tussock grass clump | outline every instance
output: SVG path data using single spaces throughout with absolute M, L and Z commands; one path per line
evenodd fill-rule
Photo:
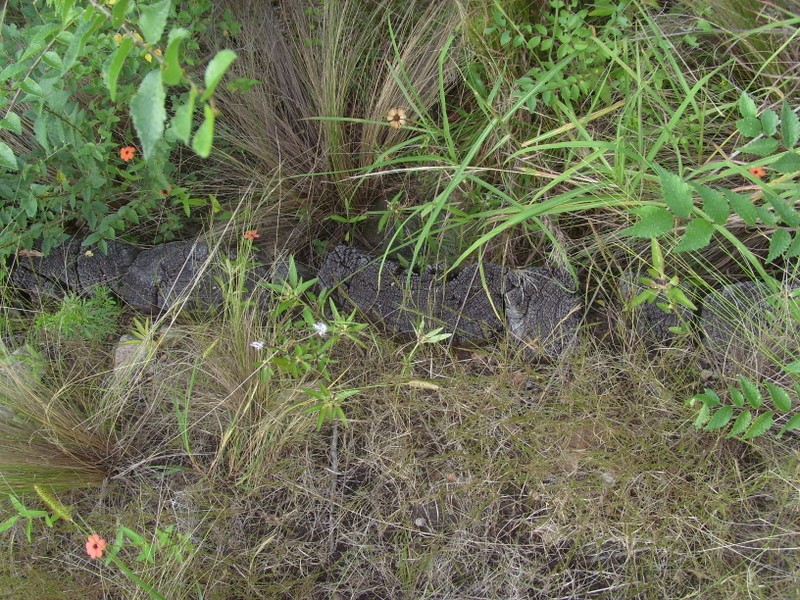
M 439 101 L 437 57 L 447 39 L 461 28 L 462 10 L 458 3 L 394 2 L 326 2 L 310 8 L 306 2 L 292 0 L 269 6 L 249 0 L 233 0 L 220 4 L 220 10 L 228 10 L 242 27 L 235 36 L 223 40 L 240 54 L 231 74 L 260 80 L 246 92 L 219 91 L 218 104 L 227 116 L 218 133 L 226 150 L 218 154 L 211 170 L 220 175 L 213 191 L 237 199 L 243 189 L 251 190 L 255 197 L 253 220 L 274 237 L 273 247 L 296 249 L 324 233 L 321 220 L 332 215 L 354 216 L 389 199 L 402 188 L 385 177 L 359 179 L 354 178 L 407 135 L 387 126 L 387 116 L 393 108 L 405 107 L 412 121 Z M 456 65 L 448 60 L 442 74 L 448 88 L 457 79 Z

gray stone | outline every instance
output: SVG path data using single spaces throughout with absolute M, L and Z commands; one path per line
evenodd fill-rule
M 122 335 L 114 349 L 113 356 L 114 371 L 119 370 L 127 369 L 134 365 L 138 359 L 141 353 L 139 348 L 140 340 L 131 334 Z

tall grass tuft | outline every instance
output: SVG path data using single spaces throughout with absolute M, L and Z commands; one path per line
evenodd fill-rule
M 463 15 L 459 3 L 395 2 L 327 2 L 312 6 L 299 0 L 290 0 L 271 7 L 253 0 L 229 0 L 219 5 L 230 10 L 242 29 L 226 42 L 240 54 L 232 69 L 232 77 L 257 77 L 261 83 L 244 92 L 219 91 L 218 105 L 225 115 L 219 133 L 221 152 L 211 169 L 222 183 L 214 190 L 227 198 L 238 198 L 242 189 L 251 190 L 256 199 L 254 220 L 264 232 L 272 230 L 278 246 L 298 247 L 322 232 L 324 218 L 333 215 L 354 215 L 392 195 L 386 179 L 354 179 L 352 174 L 372 164 L 377 157 L 406 134 L 389 127 L 386 117 L 391 108 L 402 107 L 423 112 L 439 102 L 437 53 L 449 35 L 459 31 Z M 445 64 L 445 79 L 452 84 L 457 74 L 456 64 Z

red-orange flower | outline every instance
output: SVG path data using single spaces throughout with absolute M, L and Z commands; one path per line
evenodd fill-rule
M 131 146 L 126 146 L 121 148 L 119 154 L 121 159 L 126 162 L 132 160 L 135 154 L 135 147 Z
M 753 167 L 747 170 L 752 175 L 758 178 L 762 178 L 766 176 L 767 172 L 765 168 L 761 166 Z
M 256 231 L 258 230 L 248 230 L 243 234 L 244 239 L 252 241 L 253 240 L 260 237 L 260 234 Z
M 90 558 L 94 559 L 98 559 L 102 557 L 103 553 L 107 546 L 107 541 L 96 534 L 90 535 L 86 543 L 86 551 Z

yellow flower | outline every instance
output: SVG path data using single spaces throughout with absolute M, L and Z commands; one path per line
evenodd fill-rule
M 90 250 L 88 250 L 83 254 L 87 257 L 93 257 L 94 255 L 92 251 Z
M 109 6 L 112 6 L 116 4 L 117 0 L 105 0 L 105 4 Z
M 113 36 L 113 38 L 117 44 L 121 43 L 123 36 L 121 33 L 115 33 Z
M 149 52 L 144 55 L 145 60 L 149 61 L 147 62 L 152 62 L 152 56 Z M 162 56 L 163 52 L 159 49 L 156 49 L 152 52 L 157 56 Z
M 388 111 L 387 118 L 390 126 L 397 129 L 407 124 L 407 116 L 405 110 L 402 108 L 393 108 Z

